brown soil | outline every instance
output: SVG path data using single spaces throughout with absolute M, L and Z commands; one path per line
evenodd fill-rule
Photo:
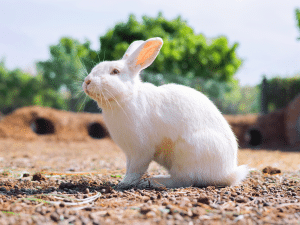
M 138 190 L 134 189 L 122 192 L 116 192 L 113 188 L 125 175 L 125 156 L 117 146 L 108 138 L 99 140 L 92 140 L 88 142 L 26 141 L 10 139 L 0 139 L 0 172 L 0 224 L 145 224 L 298 224 L 300 213 L 300 191 L 299 187 L 300 175 L 300 153 L 260 150 L 243 149 L 239 151 L 239 164 L 248 164 L 253 170 L 240 186 L 221 188 L 214 187 L 200 188 L 186 188 L 159 190 Z M 152 162 L 148 171 L 149 175 L 160 174 L 166 174 L 166 170 Z M 261 172 L 267 165 L 280 169 L 281 173 L 272 175 Z M 25 178 L 23 174 L 31 175 Z M 85 198 L 87 203 L 83 204 Z
M 81 113 L 76 113 L 34 106 L 32 107 L 24 107 L 17 110 L 0 120 L 0 138 L 13 138 L 17 140 L 25 140 L 30 141 L 34 140 L 55 141 L 88 141 L 97 136 L 100 138 L 109 136 L 107 129 L 101 114 Z M 298 124 L 296 120 L 299 116 L 300 111 L 295 110 L 295 103 L 300 104 L 300 96 L 286 108 L 266 115 L 226 115 L 224 116 L 231 126 L 237 138 L 241 148 L 253 147 L 250 140 L 261 139 L 261 143 L 257 144 L 260 148 L 269 149 L 276 149 L 279 147 L 283 149 L 300 146 L 300 142 L 297 142 L 298 134 L 297 127 L 290 124 Z M 255 132 L 260 136 L 260 139 Z
M 81 113 L 76 113 L 43 107 L 34 106 L 32 107 L 23 107 L 4 117 L 0 122 L 0 138 L 13 138 L 17 140 L 25 140 L 30 141 L 34 140 L 55 141 L 88 141 L 92 139 L 91 135 L 98 132 L 101 136 L 109 136 L 101 114 Z
M 286 118 L 286 131 L 288 139 L 290 145 L 299 145 L 300 147 L 300 134 L 299 136 L 300 130 L 300 93 L 288 106 L 286 110 L 285 116 Z
M 241 149 L 238 154 L 239 164 L 246 164 L 252 169 L 247 179 L 238 186 L 221 188 L 212 186 L 204 188 L 191 187 L 187 188 L 153 190 L 154 189 L 141 190 L 133 189 L 122 192 L 115 191 L 114 187 L 124 177 L 126 164 L 125 156 L 122 152 L 107 135 L 101 139 L 93 139 L 89 134 L 90 124 L 96 123 L 105 129 L 101 116 L 86 113 L 78 114 L 34 107 L 27 107 L 19 110 L 3 119 L 0 123 L 0 224 L 179 224 L 299 224 L 300 218 L 300 152 L 275 151 L 258 149 Z M 257 121 L 257 116 L 231 117 L 231 125 L 239 129 L 244 125 L 249 127 Z M 55 131 L 47 135 L 37 134 L 32 129 L 33 122 L 36 130 L 42 129 L 39 124 L 38 119 L 47 119 L 51 122 L 49 130 Z M 153 162 L 149 165 L 148 176 L 168 173 L 165 169 Z

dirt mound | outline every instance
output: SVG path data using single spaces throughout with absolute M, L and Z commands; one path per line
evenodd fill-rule
M 299 145 L 300 147 L 300 93 L 289 105 L 287 108 L 285 116 L 286 124 L 286 132 L 288 137 L 288 141 L 290 145 L 295 146 Z
M 28 107 L 21 108 L 8 115 L 2 120 L 0 122 L 0 138 L 10 138 L 26 140 L 33 140 L 38 139 L 64 141 L 87 141 L 94 137 L 98 139 L 108 137 L 109 135 L 101 114 L 81 113 L 76 113 L 36 106 Z
M 239 146 L 244 147 L 248 146 L 250 141 L 248 137 L 247 139 L 247 132 L 249 132 L 249 129 L 254 126 L 257 122 L 259 117 L 258 115 L 250 114 L 248 115 L 224 115 L 225 119 L 227 120 L 236 136 L 238 140 Z
M 36 106 L 28 107 L 21 108 L 6 116 L 0 122 L 0 138 L 11 138 L 23 140 L 33 140 L 37 139 L 41 140 L 74 141 L 87 141 L 93 138 L 98 138 L 109 137 L 109 135 L 101 114 L 81 113 L 77 113 Z M 243 147 L 248 145 L 249 140 L 247 140 L 246 134 L 250 128 L 255 126 L 259 118 L 259 115 L 225 115 L 225 117 L 230 124 L 239 141 L 240 146 Z
M 287 135 L 285 131 L 286 124 L 285 123 L 285 115 L 286 109 L 280 109 L 282 110 L 275 111 L 275 112 L 260 116 L 258 120 L 257 125 L 252 129 L 257 129 L 257 130 L 261 135 L 261 140 L 262 144 L 261 147 L 269 147 L 274 148 L 287 145 Z
M 101 114 L 81 113 L 77 113 L 36 106 L 21 108 L 6 116 L 0 122 L 0 138 L 10 138 L 26 140 L 33 140 L 37 139 L 44 140 L 69 141 L 87 141 L 93 138 L 99 139 L 109 137 L 108 131 Z M 224 117 L 229 123 L 238 140 L 240 148 L 254 147 L 269 148 L 282 148 L 288 146 L 295 146 L 300 145 L 300 95 L 287 108 L 264 115 L 256 115 L 252 114 L 246 115 L 225 115 Z
M 243 148 L 251 147 L 270 148 L 280 148 L 287 147 L 290 143 L 288 142 L 290 133 L 294 134 L 297 131 L 294 127 L 290 129 L 292 131 L 288 132 L 286 130 L 287 125 L 286 121 L 286 117 L 290 115 L 287 109 L 283 109 L 264 115 L 225 115 L 226 120 L 228 121 L 239 142 L 239 146 Z

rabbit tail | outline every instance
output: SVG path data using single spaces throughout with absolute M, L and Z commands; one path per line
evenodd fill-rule
M 249 169 L 247 165 L 243 165 L 236 167 L 236 168 L 227 178 L 229 184 L 230 182 L 230 185 L 236 185 L 240 183 L 241 181 L 245 179 L 249 172 Z

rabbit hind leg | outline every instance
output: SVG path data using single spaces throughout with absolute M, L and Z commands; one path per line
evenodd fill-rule
M 169 175 L 159 175 L 151 178 L 147 178 L 140 180 L 139 184 L 136 186 L 139 188 L 148 188 L 146 187 L 154 188 L 158 188 L 163 187 L 168 188 L 172 188 L 189 187 L 193 185 L 193 183 L 194 182 L 176 178 L 178 179 L 173 178 Z

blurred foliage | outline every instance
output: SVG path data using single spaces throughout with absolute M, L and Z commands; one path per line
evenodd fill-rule
M 141 74 L 142 79 L 158 86 L 169 83 L 176 83 L 192 87 L 206 94 L 224 114 L 259 113 L 260 105 L 260 96 L 261 84 L 254 87 L 241 87 L 234 76 L 243 61 L 237 56 L 236 51 L 238 44 L 229 45 L 227 38 L 223 36 L 212 39 L 207 38 L 202 34 L 195 34 L 193 30 L 180 16 L 170 21 L 166 20 L 160 12 L 157 17 L 153 18 L 144 15 L 139 23 L 134 15 L 130 15 L 126 23 L 118 23 L 104 35 L 100 37 L 101 50 L 91 50 L 89 40 L 82 43 L 75 39 L 68 37 L 61 38 L 58 44 L 50 46 L 51 59 L 37 63 L 38 73 L 35 77 L 18 69 L 10 71 L 4 66 L 4 61 L 0 61 L 0 112 L 7 113 L 18 107 L 33 105 L 39 105 L 75 111 L 79 111 L 82 105 L 78 104 L 85 96 L 81 89 L 84 78 L 100 60 L 116 60 L 121 58 L 131 43 L 136 40 L 146 40 L 152 37 L 161 37 L 164 41 L 163 48 L 154 63 Z M 292 78 L 281 78 L 277 77 L 269 80 L 268 105 L 270 112 L 285 107 L 300 91 L 300 76 Z M 298 27 L 300 32 L 300 9 L 296 9 L 295 13 Z M 91 99 L 85 105 L 92 109 L 99 111 Z M 62 90 L 71 92 L 69 96 L 62 96 Z M 79 91 L 83 96 L 76 96 Z
M 238 114 L 259 113 L 260 109 L 260 91 L 259 86 L 253 87 L 248 86 L 244 87 L 240 87 L 238 81 L 230 82 L 222 82 L 211 80 L 207 80 L 198 77 L 196 78 L 187 77 L 170 75 L 171 74 L 155 74 L 143 71 L 141 77 L 144 82 L 148 82 L 152 83 L 157 86 L 170 83 L 175 83 L 191 87 L 203 93 L 209 97 L 215 104 L 223 114 Z
M 268 86 L 266 93 L 266 98 L 268 109 L 269 113 L 270 112 L 286 107 L 300 92 L 300 75 L 295 75 L 294 77 L 288 78 L 284 78 L 276 77 L 269 80 L 267 80 Z M 261 89 L 261 84 L 260 87 Z
M 233 80 L 234 75 L 243 61 L 236 56 L 237 42 L 230 46 L 226 37 L 222 36 L 214 39 L 208 39 L 202 34 L 195 34 L 192 28 L 187 25 L 186 21 L 182 20 L 180 16 L 173 20 L 169 21 L 165 19 L 160 12 L 157 17 L 153 18 L 145 16 L 142 17 L 142 22 L 138 22 L 132 13 L 126 23 L 118 23 L 114 28 L 109 30 L 104 36 L 100 37 L 101 47 L 99 54 L 99 58 L 107 60 L 116 60 L 121 58 L 128 47 L 134 40 L 146 40 L 153 37 L 161 37 L 165 43 L 153 64 L 146 70 L 150 72 L 160 74 L 170 74 L 183 76 L 202 77 L 202 78 L 228 82 Z
M 299 31 L 300 33 L 300 9 L 296 9 L 295 12 L 297 24 Z M 300 40 L 300 37 L 297 39 Z
M 89 40 L 82 44 L 78 41 L 71 38 L 65 37 L 61 38 L 58 44 L 50 46 L 50 50 L 51 58 L 46 61 L 37 63 L 38 72 L 42 73 L 45 80 L 54 90 L 59 91 L 62 87 L 66 87 L 70 91 L 71 97 L 69 100 L 69 109 L 73 111 L 78 111 L 81 105 L 76 103 L 80 102 L 79 97 L 75 94 L 80 93 L 84 94 L 81 89 L 82 81 L 83 83 L 84 78 L 93 67 L 95 63 L 97 56 L 96 51 L 91 50 Z
M 254 114 L 260 113 L 260 100 L 261 102 L 260 94 L 260 90 L 258 86 L 252 87 L 253 86 L 248 86 L 240 87 L 240 86 L 236 84 L 236 87 L 232 89 L 233 90 L 229 92 L 224 95 L 224 97 L 218 98 L 217 101 L 216 105 L 220 105 L 219 107 L 222 112 L 222 113 L 229 114 L 243 114 L 256 113 Z
M 208 86 L 220 86 L 223 90 L 211 89 L 206 91 L 209 96 L 217 98 L 217 94 L 213 92 L 219 93 L 230 90 L 231 84 L 236 82 L 233 76 L 241 64 L 241 60 L 236 55 L 237 42 L 230 46 L 226 37 L 221 37 L 213 39 L 208 39 L 202 34 L 195 34 L 192 28 L 187 25 L 180 17 L 170 21 L 166 20 L 160 12 L 156 18 L 151 18 L 143 15 L 142 22 L 138 22 L 134 15 L 130 15 L 127 23 L 119 23 L 100 38 L 101 47 L 99 51 L 92 50 L 90 47 L 90 42 L 86 41 L 82 44 L 77 40 L 67 37 L 61 38 L 57 45 L 50 46 L 51 59 L 37 63 L 38 70 L 43 76 L 46 82 L 56 91 L 61 90 L 62 87 L 66 87 L 70 92 L 71 96 L 68 108 L 73 111 L 79 111 L 82 104 L 75 104 L 81 100 L 75 94 L 79 92 L 84 95 L 81 89 L 81 85 L 85 77 L 100 60 L 116 60 L 121 58 L 131 43 L 136 40 L 145 40 L 149 38 L 159 36 L 164 40 L 163 48 L 151 67 L 147 68 L 150 73 L 163 74 L 170 80 L 176 82 L 176 79 L 191 78 L 200 78 L 204 79 Z M 84 105 L 89 105 L 91 100 Z
M 5 66 L 4 60 L 0 64 L 0 111 L 5 114 L 12 112 L 16 108 L 25 106 L 34 105 L 38 105 L 51 107 L 61 109 L 65 109 L 65 101 L 58 92 L 48 87 L 47 83 L 40 74 L 35 77 L 18 69 L 10 71 Z

